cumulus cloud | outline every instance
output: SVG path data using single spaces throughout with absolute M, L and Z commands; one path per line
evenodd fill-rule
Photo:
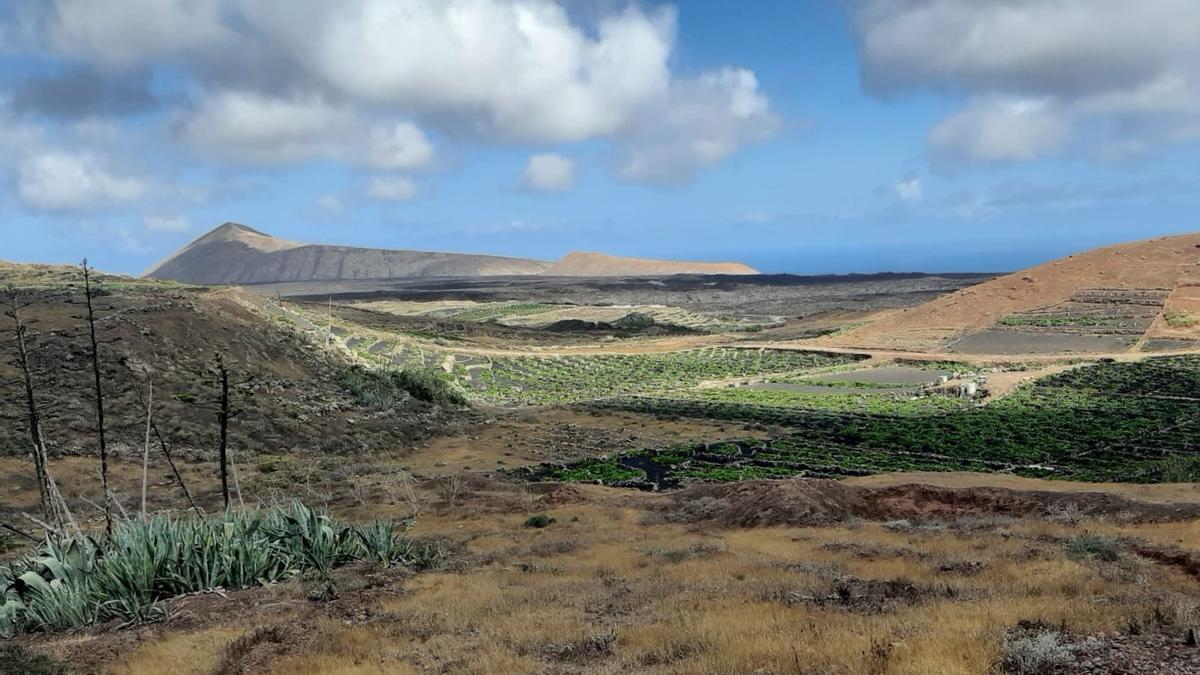
M 343 200 L 336 195 L 322 195 L 316 202 L 315 206 L 318 213 L 322 215 L 332 216 L 343 214 L 347 209 Z
M 960 159 L 1019 161 L 1056 153 L 1073 146 L 1088 154 L 1110 156 L 1140 152 L 1162 145 L 1200 139 L 1200 4 L 1189 0 L 1154 0 L 1138 3 L 1135 10 L 1125 0 L 849 0 L 855 12 L 864 83 L 872 93 L 888 96 L 931 90 L 968 95 L 969 106 L 938 124 L 928 137 L 932 150 Z
M 777 123 L 752 71 L 730 68 L 680 79 L 671 72 L 677 18 L 673 8 L 643 9 L 632 3 L 616 12 L 608 4 L 589 12 L 572 12 L 553 0 L 355 0 L 333 3 L 322 0 L 132 0 L 113 7 L 88 0 L 48 0 L 33 6 L 42 41 L 60 53 L 115 77 L 168 66 L 195 80 L 201 99 L 179 124 L 185 138 L 225 159 L 258 163 L 300 162 L 330 159 L 381 170 L 410 170 L 428 163 L 434 152 L 423 128 L 461 139 L 545 144 L 612 138 L 622 157 L 620 172 L 627 179 L 666 182 L 681 181 L 773 131 Z
M 957 160 L 973 160 L 989 162 L 1005 162 L 1029 160 L 1061 150 L 1071 137 L 1070 116 L 1047 101 L 1016 99 L 989 99 L 979 101 L 939 122 L 929 133 L 928 142 L 930 147 L 941 156 Z
M 149 216 L 144 218 L 143 222 L 145 229 L 152 232 L 173 233 L 187 232 L 191 227 L 191 223 L 186 217 L 178 215 L 172 216 Z
M 657 183 L 674 183 L 690 181 L 697 170 L 715 165 L 727 158 L 743 146 L 766 138 L 777 130 L 780 120 L 771 110 L 767 97 L 760 92 L 757 79 L 753 72 L 741 69 L 726 68 L 695 79 L 677 82 L 668 101 L 658 113 L 645 121 L 624 146 L 620 175 L 626 179 Z
M 185 117 L 180 126 L 181 135 L 201 150 L 246 162 L 269 164 L 287 163 L 312 160 L 336 160 L 377 169 L 414 169 L 428 164 L 434 156 L 433 146 L 421 130 L 409 122 L 366 122 L 350 108 L 333 104 L 319 97 L 277 98 L 250 92 L 224 91 L 203 99 L 202 103 Z
M 575 165 L 574 161 L 563 156 L 551 153 L 531 155 L 522 174 L 522 187 L 532 190 L 551 192 L 558 192 L 567 190 L 574 184 L 575 174 Z
M 118 3 L 103 3 L 92 0 L 53 0 L 41 20 L 44 24 L 43 29 L 54 46 L 64 53 L 81 57 L 107 67 L 126 68 L 141 66 L 156 59 L 208 52 L 236 43 L 236 35 L 224 24 L 222 15 L 227 3 L 222 0 L 124 0 Z
M 396 202 L 407 201 L 417 196 L 419 191 L 415 183 L 410 178 L 399 176 L 383 176 L 374 178 L 368 182 L 366 193 L 368 197 L 381 201 L 391 201 Z
M 11 97 L 11 105 L 18 112 L 32 112 L 52 117 L 72 119 L 99 116 L 134 114 L 153 109 L 158 103 L 155 96 L 149 91 L 144 81 L 137 77 L 110 77 L 89 68 L 77 68 L 64 73 L 46 77 L 32 78 L 15 87 Z
M 18 196 L 30 207 L 50 211 L 76 211 L 137 200 L 145 194 L 148 185 L 142 179 L 118 174 L 106 167 L 96 156 L 86 153 L 76 154 L 59 151 L 48 151 L 30 155 L 20 165 L 18 171 Z
M 900 181 L 893 186 L 893 190 L 895 194 L 900 200 L 910 203 L 919 203 L 924 197 L 923 187 L 919 178 L 911 177 Z
M 666 90 L 670 78 L 667 62 L 673 43 L 674 15 L 669 9 L 649 15 L 635 8 L 600 19 L 593 35 L 573 23 L 559 4 L 542 0 L 505 1 L 499 0 L 361 0 L 347 4 L 307 0 L 299 10 L 295 0 L 272 0 L 242 3 L 245 19 L 309 76 L 351 97 L 436 114 L 469 112 L 480 131 L 519 140 L 572 141 L 613 133 L 625 126 L 638 107 Z

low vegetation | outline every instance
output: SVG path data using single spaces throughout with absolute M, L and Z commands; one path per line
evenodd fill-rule
M 742 348 L 708 348 L 663 353 L 552 357 L 527 356 L 494 358 L 488 364 L 475 369 L 465 369 L 459 375 L 465 379 L 464 387 L 473 398 L 493 403 L 519 403 L 552 404 L 587 401 L 623 395 L 688 391 L 703 382 L 804 372 L 853 363 L 864 357 L 789 350 L 773 350 Z
M 649 413 L 669 417 L 693 417 L 786 427 L 790 432 L 766 444 L 752 444 L 738 455 L 716 455 L 704 444 L 678 449 L 638 451 L 598 460 L 586 460 L 548 473 L 555 479 L 616 483 L 671 484 L 683 479 L 720 480 L 789 476 L 835 477 L 894 471 L 999 471 L 1040 478 L 1132 482 L 1186 482 L 1200 479 L 1200 462 L 1193 451 L 1200 446 L 1200 421 L 1194 413 L 1200 398 L 1200 356 L 1154 358 L 1134 363 L 1102 363 L 1044 378 L 1000 400 L 979 407 L 954 397 L 877 394 L 825 394 L 733 388 L 700 389 L 678 397 L 627 397 L 595 403 L 594 407 Z M 643 469 L 647 457 L 663 470 L 647 478 Z
M 359 405 L 376 408 L 387 409 L 402 403 L 409 396 L 419 400 L 440 405 L 466 405 L 466 399 L 447 378 L 430 368 L 411 367 L 402 369 L 373 369 L 356 365 L 343 370 L 339 378 L 340 383 Z

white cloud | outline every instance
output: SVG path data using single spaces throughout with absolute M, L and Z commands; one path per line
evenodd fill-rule
M 998 99 L 990 99 L 973 103 L 967 108 L 944 119 L 930 131 L 928 141 L 931 148 L 940 155 L 953 159 L 992 162 L 1005 162 L 1029 160 L 1061 150 L 1071 138 L 1070 118 L 1047 101 Z
M 399 176 L 374 177 L 368 184 L 366 192 L 370 198 L 382 201 L 407 201 L 418 195 L 418 188 L 410 178 Z
M 366 160 L 366 165 L 379 169 L 416 169 L 427 165 L 432 161 L 434 154 L 433 146 L 418 127 L 408 122 L 398 122 L 393 124 L 375 126 L 369 132 Z
M 727 158 L 746 144 L 770 134 L 778 124 L 752 72 L 732 67 L 681 79 L 671 72 L 677 18 L 674 8 L 640 9 L 635 2 L 616 12 L 606 3 L 590 12 L 571 12 L 554 0 L 226 0 L 131 0 L 116 7 L 87 0 L 48 0 L 35 6 L 41 43 L 106 70 L 133 72 L 168 66 L 194 81 L 202 100 L 179 124 L 184 136 L 219 159 L 266 164 L 333 160 L 380 170 L 412 170 L 430 163 L 434 149 L 416 123 L 451 137 L 509 142 L 553 143 L 612 138 L 623 156 L 621 174 L 632 181 L 677 182 Z
M 235 44 L 236 36 L 223 22 L 222 14 L 230 3 L 220 0 L 123 0 L 117 3 L 97 2 L 93 0 L 54 0 L 48 3 L 44 28 L 53 44 L 60 50 L 72 55 L 88 57 L 103 65 L 118 68 L 136 67 L 161 58 L 214 50 Z
M 1191 0 L 1150 0 L 1133 6 L 1125 0 L 853 0 L 864 81 L 869 90 L 887 96 L 933 89 L 968 95 L 969 106 L 938 124 L 928 136 L 932 150 L 957 158 L 991 161 L 1023 161 L 1068 150 L 1101 157 L 1143 152 L 1157 146 L 1200 140 L 1200 4 Z
M 574 161 L 563 156 L 551 153 L 533 155 L 529 158 L 522 176 L 522 186 L 527 189 L 551 192 L 558 192 L 567 190 L 574 184 L 575 176 L 575 165 Z
M 324 195 L 318 199 L 315 206 L 319 213 L 325 215 L 340 215 L 346 211 L 346 206 L 342 199 L 335 195 Z
M 416 169 L 428 164 L 434 156 L 433 146 L 418 127 L 407 121 L 367 123 L 350 108 L 332 104 L 320 97 L 278 98 L 242 91 L 222 91 L 206 98 L 181 123 L 180 132 L 185 139 L 204 152 L 250 163 L 277 164 L 322 160 L 333 160 L 376 169 Z
M 692 80 L 676 82 L 670 100 L 662 110 L 646 121 L 625 144 L 620 174 L 625 179 L 657 183 L 675 183 L 689 181 L 697 170 L 715 165 L 746 145 L 767 138 L 777 130 L 780 120 L 770 109 L 769 100 L 759 91 L 757 77 L 749 70 L 727 68 Z
M 669 9 L 649 15 L 635 8 L 601 19 L 593 34 L 572 23 L 564 8 L 547 0 L 407 0 L 361 0 L 351 3 L 330 3 L 319 0 L 262 0 L 241 5 L 246 20 L 310 77 L 355 99 L 397 105 L 431 114 L 469 115 L 479 131 L 518 140 L 573 141 L 620 131 L 640 106 L 665 92 L 670 79 L 667 61 L 673 45 L 674 15 Z
M 923 187 L 919 178 L 913 177 L 900 181 L 893 186 L 893 191 L 900 200 L 910 203 L 917 203 L 923 200 L 924 196 Z
M 59 151 L 47 151 L 30 155 L 21 164 L 18 170 L 18 193 L 23 202 L 34 208 L 52 211 L 69 211 L 82 210 L 136 200 L 143 196 L 148 187 L 142 179 L 116 174 L 106 167 L 93 155 L 87 153 L 75 154 Z
M 145 229 L 155 232 L 174 233 L 185 232 L 191 229 L 191 224 L 187 218 L 183 216 L 175 215 L 177 216 L 162 216 L 148 217 L 144 218 L 143 222 Z

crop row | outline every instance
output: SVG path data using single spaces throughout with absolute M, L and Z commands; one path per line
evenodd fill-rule
M 1104 481 L 1200 480 L 1200 358 L 1172 357 L 1131 364 L 1106 363 L 1063 373 L 986 406 L 944 411 L 932 405 L 924 414 L 911 409 L 902 414 L 879 414 L 881 410 L 849 411 L 834 405 L 824 409 L 723 400 L 647 397 L 608 400 L 597 405 L 661 415 L 712 418 L 785 426 L 788 433 L 749 456 L 745 453 L 719 458 L 700 445 L 657 482 L 687 479 L 715 480 L 740 472 L 798 475 L 846 475 L 855 473 L 906 470 L 1006 471 L 1022 475 Z M 723 466 L 720 472 L 708 471 L 713 463 Z M 1171 396 L 1149 393 L 1171 391 Z
M 687 390 L 705 381 L 807 371 L 854 362 L 859 357 L 801 351 L 725 348 L 708 348 L 657 354 L 614 354 L 587 356 L 544 357 L 530 356 L 494 358 L 490 367 L 478 368 L 464 384 L 474 399 L 500 404 L 549 404 L 588 401 L 616 396 Z

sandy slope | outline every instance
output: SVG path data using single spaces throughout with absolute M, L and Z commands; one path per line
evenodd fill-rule
M 949 339 L 989 327 L 1004 316 L 1064 302 L 1078 291 L 1097 288 L 1170 289 L 1200 282 L 1200 233 L 1141 241 L 1102 248 L 1056 260 L 957 291 L 914 308 L 900 310 L 889 318 L 823 341 L 831 345 L 913 350 L 938 350 Z
M 653 276 L 679 274 L 756 275 L 758 271 L 742 263 L 730 262 L 710 263 L 706 262 L 683 262 L 613 256 L 600 253 L 580 252 L 572 252 L 557 262 L 549 266 L 544 273 L 553 276 Z

